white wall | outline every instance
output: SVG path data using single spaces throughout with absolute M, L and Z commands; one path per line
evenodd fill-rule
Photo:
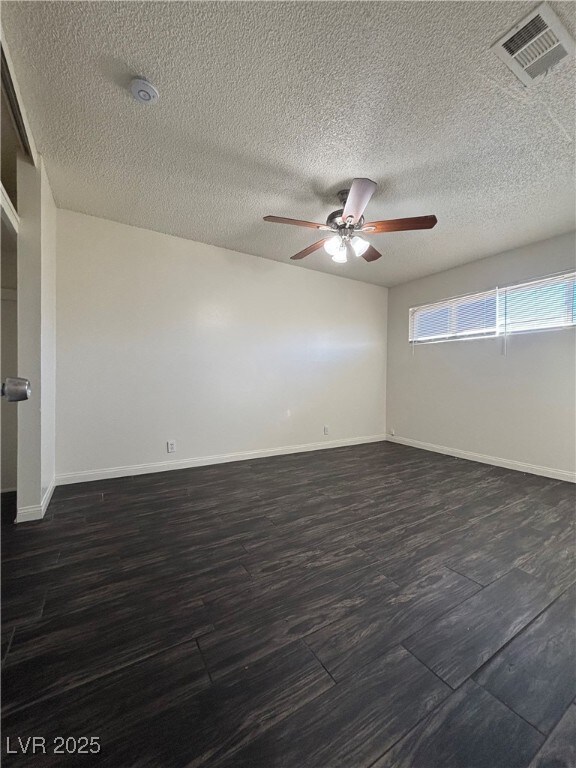
M 16 404 L 7 402 L 4 398 L 0 401 L 1 415 L 1 491 L 16 491 L 17 473 L 17 447 L 18 411 Z M 16 290 L 12 288 L 3 289 L 1 299 L 1 360 L 0 364 L 2 381 L 8 375 L 15 375 L 17 371 L 17 313 Z M 2 258 L 6 258 L 3 253 Z
M 385 432 L 386 289 L 319 273 L 60 209 L 57 214 L 57 474 L 59 483 L 164 469 L 307 446 L 330 445 L 381 437 Z M 177 440 L 177 453 L 166 454 L 166 440 Z M 330 435 L 322 434 L 327 423 Z
M 1 267 L 0 271 L 1 299 L 0 344 L 1 348 L 0 371 L 0 380 L 16 375 L 18 366 L 17 329 L 17 236 L 2 218 L 1 229 Z M 15 491 L 17 479 L 17 449 L 18 407 L 2 398 L 0 403 L 1 487 L 1 491 Z
M 575 328 L 517 335 L 509 338 L 506 355 L 502 355 L 502 341 L 498 339 L 458 341 L 416 346 L 414 353 L 408 341 L 409 308 L 453 296 L 523 281 L 575 268 L 575 237 L 572 233 L 501 254 L 395 287 L 389 291 L 388 336 L 387 427 L 395 432 L 397 441 L 565 479 L 575 479 L 575 386 Z
M 41 227 L 42 251 L 41 318 L 41 376 L 42 380 L 41 401 L 41 491 L 45 507 L 55 480 L 55 406 L 56 326 L 56 207 L 44 168 L 41 165 Z
M 18 375 L 29 379 L 32 386 L 31 400 L 18 404 L 18 454 L 17 500 L 18 512 L 17 520 L 24 521 L 41 517 L 41 324 L 41 287 L 42 281 L 41 258 L 41 189 L 40 174 L 37 168 L 22 157 L 18 157 L 17 163 L 18 185 L 18 209 L 20 220 L 18 239 Z
M 18 404 L 17 522 L 40 519 L 46 510 L 54 483 L 55 457 L 55 271 L 55 235 L 56 209 L 41 158 L 37 155 L 37 166 L 19 156 L 17 161 L 19 230 L 18 237 L 18 375 L 31 379 L 32 395 L 29 401 Z

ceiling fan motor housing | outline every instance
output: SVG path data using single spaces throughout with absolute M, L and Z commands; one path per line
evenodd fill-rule
M 360 217 L 353 225 L 347 225 L 343 217 L 343 212 L 351 189 L 341 189 L 336 195 L 342 207 L 342 208 L 335 211 L 330 214 L 327 219 L 326 224 L 336 229 L 343 229 L 352 230 L 361 228 L 364 222 L 364 216 Z
M 326 223 L 327 225 L 336 229 L 345 227 L 346 223 L 343 218 L 343 208 L 337 210 L 332 212 L 327 218 Z M 353 226 L 354 230 L 362 227 L 364 223 L 364 217 L 362 216 Z M 343 194 L 342 191 L 339 196 Z

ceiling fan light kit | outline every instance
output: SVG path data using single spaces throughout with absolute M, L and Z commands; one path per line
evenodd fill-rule
M 360 257 L 369 248 L 369 243 L 361 237 L 355 236 L 346 239 L 337 235 L 328 239 L 324 244 L 324 248 L 331 256 L 333 261 L 337 263 L 346 263 L 349 255 L 356 257 Z M 352 249 L 352 253 L 347 246 L 348 242 Z
M 265 216 L 263 220 L 274 223 L 280 223 L 332 232 L 332 237 L 325 237 L 291 257 L 292 260 L 299 260 L 323 247 L 335 263 L 346 263 L 349 258 L 361 257 L 368 262 L 377 260 L 382 254 L 356 233 L 378 234 L 387 232 L 429 229 L 436 225 L 438 219 L 433 215 L 371 222 L 365 223 L 364 212 L 377 186 L 376 183 L 366 178 L 354 178 L 350 189 L 340 191 L 337 196 L 344 208 L 332 212 L 328 217 L 325 225 L 301 220 L 274 216 Z

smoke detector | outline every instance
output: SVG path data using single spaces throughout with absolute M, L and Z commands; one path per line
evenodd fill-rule
M 155 103 L 159 98 L 159 91 L 146 79 L 136 77 L 138 78 L 133 78 L 130 84 L 130 90 L 133 96 L 138 102 L 146 104 Z
M 542 3 L 510 30 L 491 47 L 494 52 L 521 81 L 524 85 L 529 86 L 542 77 L 554 66 L 563 59 L 574 55 L 574 41 L 555 13 L 547 3 Z

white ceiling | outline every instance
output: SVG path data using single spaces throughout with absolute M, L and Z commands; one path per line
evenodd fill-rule
M 62 207 L 293 264 L 388 286 L 574 229 L 574 61 L 567 62 L 530 89 L 525 89 L 488 47 L 536 4 L 517 2 L 48 2 L 4 2 L 2 22 L 38 148 L 43 154 L 57 203 Z M 296 264 L 288 257 L 315 240 L 315 232 L 262 222 L 263 215 L 272 214 L 321 221 L 338 206 L 335 194 L 355 176 L 369 176 L 380 185 L 366 213 L 370 219 L 436 214 L 440 223 L 432 231 L 375 235 L 371 241 L 385 255 L 378 262 L 335 265 L 323 250 Z M 150 78 L 162 94 L 157 106 L 142 106 L 133 100 L 125 87 L 134 73 Z M 573 3 L 555 2 L 552 6 L 574 35 Z

